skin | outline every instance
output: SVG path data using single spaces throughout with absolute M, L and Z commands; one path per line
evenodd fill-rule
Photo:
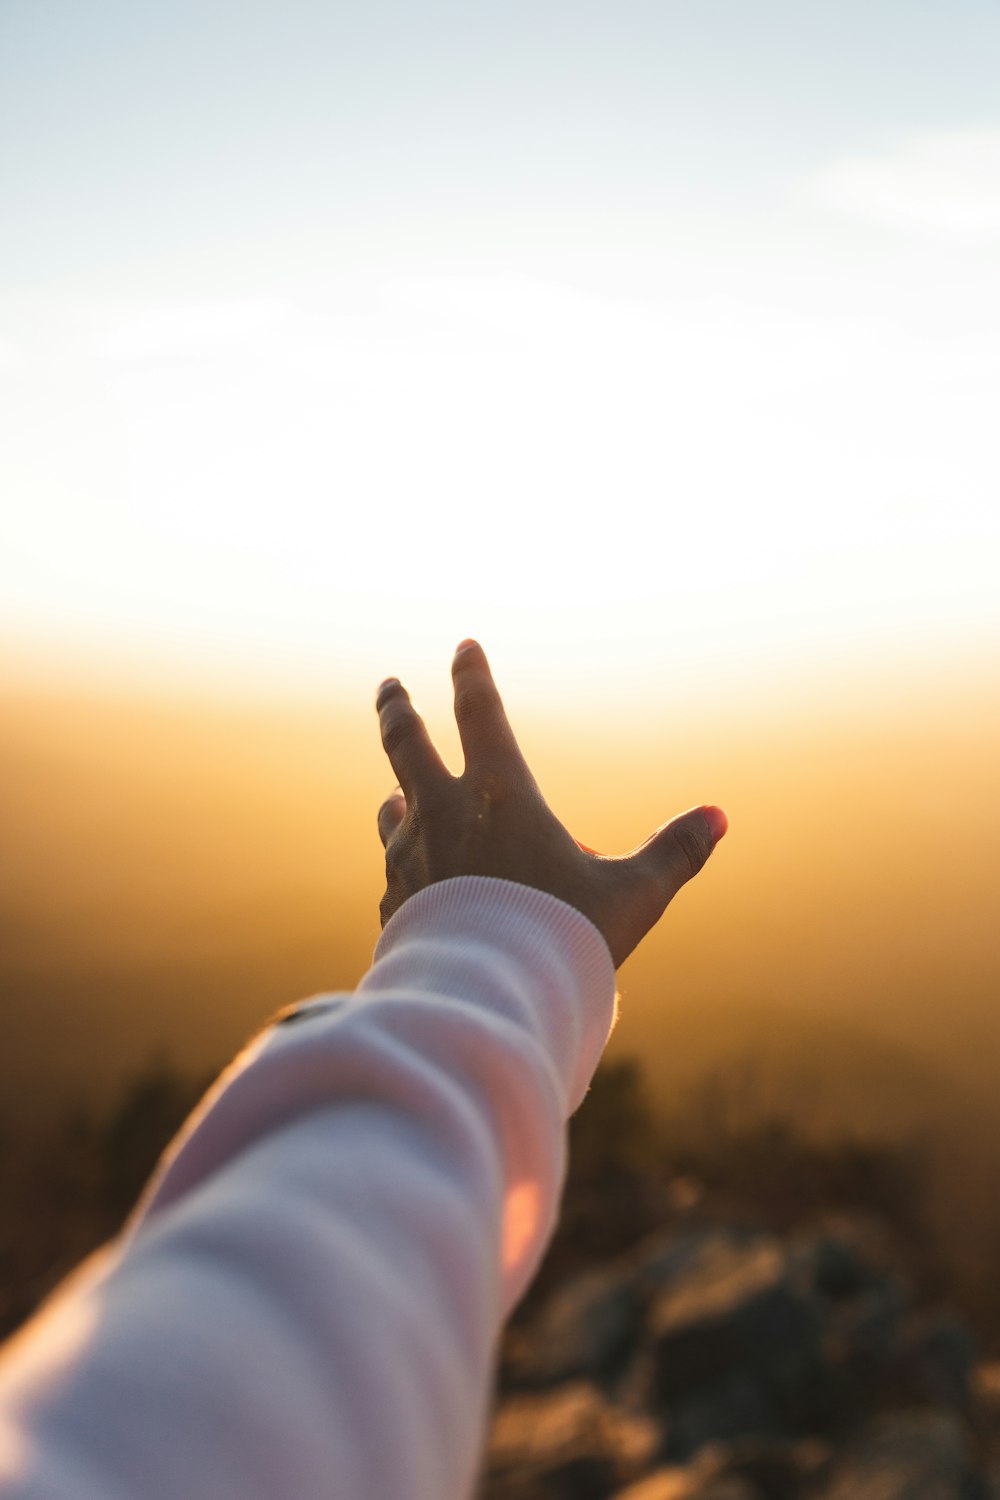
M 379 807 L 378 828 L 386 853 L 387 890 L 379 908 L 383 926 L 406 899 L 429 884 L 461 875 L 482 875 L 513 881 L 551 893 L 586 915 L 604 936 L 617 968 L 658 920 L 677 891 L 702 868 L 729 825 L 724 811 L 711 805 L 693 808 L 659 827 L 639 846 L 623 856 L 605 856 L 578 843 L 549 809 L 513 734 L 482 647 L 476 641 L 463 641 L 452 662 L 456 719 L 465 759 L 464 773 L 455 777 L 445 765 L 401 682 L 392 677 L 381 683 L 376 700 L 383 746 L 400 785 Z

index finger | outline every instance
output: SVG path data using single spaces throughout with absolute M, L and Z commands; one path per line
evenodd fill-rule
M 455 693 L 455 715 L 467 767 L 513 760 L 522 768 L 525 764 L 496 686 L 484 651 L 477 641 L 466 640 L 457 648 L 452 667 Z
M 397 678 L 388 678 L 380 685 L 376 698 L 382 744 L 404 794 L 409 799 L 413 798 L 421 785 L 437 777 L 449 774 L 407 692 Z

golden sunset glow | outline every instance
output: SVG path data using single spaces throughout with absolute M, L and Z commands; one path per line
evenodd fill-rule
M 387 672 L 403 677 L 456 768 L 447 662 L 463 635 L 482 639 L 531 764 L 572 833 L 600 850 L 624 850 L 685 804 L 719 802 L 733 824 L 711 867 L 626 969 L 619 1046 L 644 1051 L 664 1078 L 743 1050 L 821 1059 L 884 1045 L 984 1084 L 993 1031 L 1000 518 L 996 425 L 1000 388 L 1000 122 L 996 102 L 996 21 L 975 7 L 720 5 L 401 6 L 202 7 L 188 0 L 166 8 L 86 6 L 48 26 L 41 7 L 6 5 L 0 18 L 0 138 L 18 144 L 1 162 L 6 227 L 0 306 L 0 748 L 4 773 L 6 982 L 17 1001 L 5 1064 L 18 1087 L 57 1072 L 65 1085 L 111 1079 L 160 1041 L 198 1067 L 222 1060 L 271 1006 L 358 978 L 375 940 L 382 865 L 373 814 L 392 781 L 375 736 L 372 693 Z
M 996 630 L 995 553 L 1000 520 L 988 494 L 993 456 L 965 346 L 875 321 L 767 307 L 766 279 L 755 301 L 710 295 L 634 303 L 522 278 L 474 277 L 370 281 L 363 311 L 272 302 L 109 309 L 59 338 L 44 370 L 12 371 L 29 418 L 13 445 L 32 448 L 13 475 L 21 501 L 8 520 L 6 627 L 27 640 L 83 642 L 134 667 L 140 659 L 273 684 L 283 678 L 357 690 L 403 656 L 399 669 L 429 673 L 471 627 L 521 680 L 544 687 L 553 651 L 564 679 L 619 696 L 621 670 L 697 680 L 881 648 L 895 656 L 902 637 L 942 633 L 957 642 Z M 31 423 L 60 435 L 49 448 Z

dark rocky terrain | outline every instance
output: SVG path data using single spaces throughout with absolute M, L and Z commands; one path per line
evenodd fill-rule
M 935 1156 L 934 1141 L 818 1137 L 800 1117 L 774 1117 L 737 1078 L 712 1078 L 664 1120 L 652 1110 L 642 1069 L 630 1061 L 603 1065 L 571 1128 L 569 1171 L 557 1233 L 532 1288 L 510 1321 L 501 1350 L 496 1416 L 478 1500 L 984 1500 L 1000 1497 L 1000 1244 L 991 1182 L 971 1178 L 960 1195 L 962 1156 Z M 160 1061 L 128 1082 L 109 1110 L 69 1109 L 40 1132 L 0 1128 L 0 1335 L 13 1331 L 51 1286 L 122 1223 L 161 1150 L 207 1083 Z
M 810 1230 L 779 1234 L 768 1229 L 720 1224 L 680 1226 L 650 1236 L 608 1265 L 575 1274 L 510 1329 L 503 1351 L 497 1408 L 480 1500 L 888 1500 L 983 1500 L 1000 1492 L 995 1466 L 1000 1366 L 977 1363 L 974 1340 L 960 1319 L 913 1296 L 877 1222 L 855 1214 Z

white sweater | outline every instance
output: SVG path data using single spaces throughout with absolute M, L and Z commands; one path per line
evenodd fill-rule
M 171 1147 L 122 1237 L 85 1264 L 6 1350 L 0 1365 L 0 1498 L 6 1500 L 464 1500 L 474 1486 L 489 1407 L 495 1346 L 502 1321 L 535 1272 L 553 1227 L 564 1173 L 565 1122 L 586 1091 L 614 1020 L 615 976 L 606 944 L 587 918 L 549 895 L 512 883 L 468 876 L 429 887 L 405 903 L 382 933 L 371 968 L 353 995 L 323 996 L 301 1005 L 257 1038 L 218 1081 Z

